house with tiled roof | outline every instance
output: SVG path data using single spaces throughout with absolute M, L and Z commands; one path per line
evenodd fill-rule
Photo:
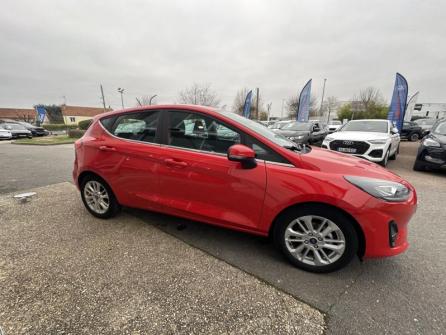
M 34 109 L 14 108 L 0 108 L 0 120 L 4 119 L 9 120 L 21 121 L 30 122 L 34 122 L 36 118 L 36 113 Z
M 90 119 L 99 114 L 104 113 L 104 108 L 91 107 L 77 106 L 61 105 L 61 110 L 64 122 L 66 125 L 70 125 L 77 124 L 81 121 Z M 105 112 L 111 111 L 111 109 L 106 109 Z

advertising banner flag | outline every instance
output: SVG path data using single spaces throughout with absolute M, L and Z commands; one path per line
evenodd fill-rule
M 44 106 L 39 105 L 41 106 L 35 106 L 35 108 L 37 115 L 37 119 L 39 123 L 39 124 L 43 123 L 44 119 L 45 119 L 46 111 L 44 107 Z
M 297 113 L 296 117 L 298 122 L 307 122 L 309 118 L 310 105 L 311 93 L 311 87 L 312 79 L 310 79 L 305 85 L 302 90 L 300 94 L 299 99 Z
M 396 77 L 392 99 L 390 107 L 388 113 L 387 119 L 393 122 L 401 133 L 406 108 L 408 92 L 408 87 L 407 80 L 400 74 L 396 72 Z
M 409 101 L 407 104 L 404 120 L 405 121 L 411 121 L 416 102 L 417 103 L 419 92 L 416 92 L 409 100 Z
M 251 109 L 252 97 L 252 91 L 253 90 L 249 91 L 245 99 L 245 101 L 243 109 L 243 116 L 246 118 L 250 118 Z

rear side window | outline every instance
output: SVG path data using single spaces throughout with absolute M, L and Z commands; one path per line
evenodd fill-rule
M 145 111 L 147 112 L 131 113 L 122 115 L 117 117 L 116 121 L 113 124 L 111 131 L 112 134 L 118 137 L 133 140 L 153 143 L 156 142 L 158 122 L 160 113 L 157 111 Z

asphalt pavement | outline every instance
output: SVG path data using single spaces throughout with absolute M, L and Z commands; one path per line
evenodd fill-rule
M 324 330 L 324 317 L 322 313 L 274 287 L 163 232 L 125 213 L 111 220 L 96 219 L 84 210 L 77 189 L 69 182 L 33 189 L 37 194 L 30 202 L 20 203 L 6 194 L 0 197 L 0 325 L 6 335 L 29 334 L 280 334 L 322 334 Z
M 200 249 L 261 279 L 305 302 L 327 314 L 328 334 L 446 334 L 446 280 L 446 265 L 444 253 L 446 245 L 446 228 L 444 224 L 446 196 L 446 173 L 440 173 L 411 171 L 418 143 L 402 142 L 400 154 L 396 161 L 390 161 L 388 168 L 404 177 L 416 187 L 419 198 L 419 207 L 409 226 L 409 236 L 410 248 L 405 254 L 396 257 L 376 260 L 368 260 L 363 263 L 356 260 L 346 268 L 335 273 L 319 275 L 305 272 L 293 267 L 274 248 L 268 239 L 253 236 L 173 217 L 130 209 L 126 211 L 193 246 Z M 45 182 L 56 182 L 71 172 L 72 156 L 72 148 L 60 148 L 60 153 L 53 151 L 45 153 L 49 158 L 38 159 L 47 168 Z M 15 173 L 13 169 L 14 163 L 20 163 L 24 148 L 7 144 L 0 144 L 0 154 L 7 150 L 10 164 L 0 160 L 1 172 L 7 170 L 6 175 L 13 179 Z M 15 189 L 27 189 L 31 179 L 26 179 L 22 182 L 15 182 Z M 66 168 L 55 164 L 45 164 L 46 159 L 52 161 L 59 156 Z M 2 172 L 0 190 L 4 176 Z M 65 177 L 68 181 L 72 177 Z

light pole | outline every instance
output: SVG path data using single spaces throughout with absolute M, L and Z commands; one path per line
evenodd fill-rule
M 153 100 L 156 96 L 157 98 L 157 94 L 153 95 L 152 95 L 149 100 L 149 105 L 152 105 L 152 98 Z
M 321 102 L 320 109 L 319 113 L 322 118 L 322 111 L 324 99 L 325 91 L 325 87 L 327 79 L 325 78 L 324 80 L 323 89 Z
M 124 88 L 118 88 L 118 92 L 122 95 L 121 96 L 122 109 L 124 109 L 124 102 L 123 98 Z

